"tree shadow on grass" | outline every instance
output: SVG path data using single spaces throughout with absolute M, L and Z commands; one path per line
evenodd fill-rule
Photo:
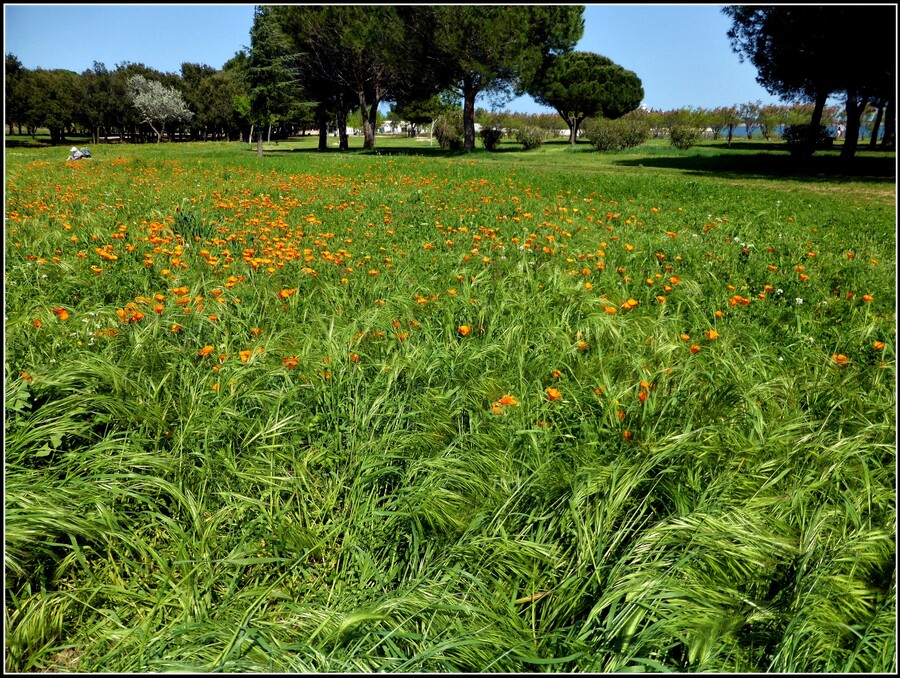
M 635 167 L 672 169 L 684 172 L 732 179 L 745 178 L 791 180 L 807 182 L 862 181 L 882 182 L 896 178 L 896 159 L 893 153 L 859 155 L 849 160 L 842 159 L 835 153 L 814 155 L 810 158 L 795 158 L 773 143 L 777 150 L 731 155 L 727 153 L 712 155 L 686 152 L 679 156 L 644 156 L 640 158 L 613 160 L 614 165 Z M 735 151 L 748 150 L 761 151 L 760 144 L 733 144 L 730 149 Z

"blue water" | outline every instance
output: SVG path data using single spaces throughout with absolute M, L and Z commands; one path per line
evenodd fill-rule
M 733 129 L 732 138 L 747 138 L 747 133 L 746 128 L 743 124 Z M 868 140 L 871 136 L 871 126 L 861 125 L 859 140 Z M 760 126 L 752 126 L 753 139 L 761 139 Z M 837 126 L 829 126 L 827 129 L 832 137 L 837 137 Z M 774 136 L 780 137 L 783 131 L 784 126 L 780 125 L 775 128 Z M 883 136 L 885 126 L 881 125 L 879 129 L 878 137 L 879 141 Z M 727 129 L 720 132 L 720 137 L 726 136 Z

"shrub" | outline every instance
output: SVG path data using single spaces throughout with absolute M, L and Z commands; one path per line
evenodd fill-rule
M 502 130 L 497 128 L 483 128 L 479 135 L 486 150 L 491 151 L 495 151 L 503 134 Z
M 670 144 L 679 150 L 688 150 L 699 141 L 701 135 L 698 129 L 681 125 L 675 125 L 670 130 Z
M 527 126 L 516 130 L 515 135 L 516 141 L 523 144 L 525 150 L 530 150 L 541 146 L 545 137 L 545 132 L 540 128 L 532 126 Z
M 434 120 L 433 129 L 433 135 L 438 141 L 440 148 L 444 150 L 462 150 L 464 142 L 464 128 L 461 112 L 453 112 L 439 116 Z
M 833 138 L 828 133 L 824 125 L 813 126 L 809 124 L 786 125 L 782 136 L 788 147 L 789 154 L 796 157 L 811 157 L 817 148 L 830 147 L 833 142 Z
M 607 151 L 638 147 L 649 137 L 649 127 L 642 121 L 631 119 L 619 119 L 615 120 L 598 119 L 588 121 L 584 128 L 584 135 L 593 146 L 599 151 Z

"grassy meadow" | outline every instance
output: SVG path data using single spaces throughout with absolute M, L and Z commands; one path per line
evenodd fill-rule
M 656 141 L 629 152 L 602 154 L 554 140 L 529 153 L 506 141 L 496 153 L 447 154 L 425 141 L 379 138 L 377 152 L 317 152 L 311 138 L 267 145 L 264 157 L 241 143 L 90 146 L 94 159 L 66 163 L 67 149 L 7 145 L 5 185 L 5 651 L 7 671 L 150 672 L 895 672 L 896 667 L 896 157 L 862 151 L 850 169 L 829 152 L 798 165 L 779 144 L 706 142 L 684 153 Z

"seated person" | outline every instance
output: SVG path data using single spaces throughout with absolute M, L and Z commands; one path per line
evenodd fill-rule
M 80 160 L 83 156 L 82 152 L 77 149 L 77 147 L 73 147 L 69 150 L 71 154 L 67 160 Z

